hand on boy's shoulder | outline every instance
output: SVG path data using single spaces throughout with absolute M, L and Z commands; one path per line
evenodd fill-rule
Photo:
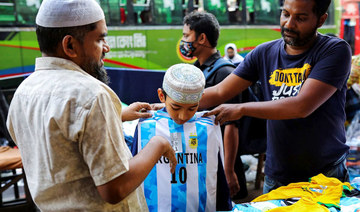
M 214 122 L 216 117 L 215 115 L 210 113 L 212 111 L 205 110 L 207 111 L 203 111 L 197 112 L 200 116 L 201 117 L 206 117 L 211 118 Z
M 131 104 L 130 105 L 122 110 L 122 121 L 130 121 L 141 118 L 148 118 L 152 117 L 152 114 L 146 111 L 151 110 L 152 110 L 152 108 L 149 103 L 140 102 L 136 102 Z
M 151 110 L 155 110 L 156 111 L 161 109 L 165 107 L 165 103 L 152 103 L 154 104 L 150 104 Z
M 243 115 L 242 108 L 242 104 L 224 104 L 220 105 L 210 111 L 205 113 L 203 116 L 204 117 L 208 117 L 212 115 L 215 115 L 215 124 L 218 124 L 223 125 L 225 122 L 232 121 L 240 119 Z

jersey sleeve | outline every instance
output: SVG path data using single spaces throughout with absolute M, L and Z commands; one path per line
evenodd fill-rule
M 84 161 L 88 166 L 90 174 L 92 177 L 96 186 L 104 184 L 110 181 L 129 170 L 129 161 L 131 157 L 131 154 L 124 140 L 121 117 L 121 105 L 119 100 L 117 105 L 112 101 L 112 97 L 105 93 L 97 96 L 88 112 L 85 122 L 83 136 L 79 143 L 79 148 L 83 157 Z
M 311 78 L 316 79 L 331 85 L 338 89 L 342 89 L 350 73 L 351 67 L 351 50 L 349 45 L 344 41 L 340 41 L 334 44 L 333 44 L 320 55 L 318 60 L 312 69 L 308 77 Z

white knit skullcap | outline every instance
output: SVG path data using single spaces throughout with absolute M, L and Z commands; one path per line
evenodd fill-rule
M 163 82 L 163 88 L 167 95 L 176 102 L 187 104 L 193 104 L 199 102 L 203 93 L 205 85 L 205 79 L 204 75 L 201 70 L 193 65 L 185 64 L 177 64 L 172 66 L 166 71 Z
M 38 13 L 36 17 L 36 24 L 43 27 L 53 28 L 58 27 L 69 27 L 80 26 L 89 24 L 94 23 L 101 20 L 105 18 L 104 13 L 102 9 L 98 3 L 94 0 L 44 0 L 41 5 L 39 9 Z

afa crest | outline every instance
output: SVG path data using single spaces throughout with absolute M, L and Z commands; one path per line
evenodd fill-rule
M 189 144 L 190 148 L 195 149 L 196 149 L 198 145 L 198 141 L 197 136 L 198 135 L 190 133 L 189 140 Z

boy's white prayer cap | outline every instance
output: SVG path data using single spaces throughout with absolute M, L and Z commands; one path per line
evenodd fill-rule
M 187 64 L 177 64 L 172 66 L 166 71 L 163 82 L 163 88 L 167 95 L 176 102 L 186 104 L 193 104 L 199 102 L 203 93 L 205 85 L 205 78 L 203 72 L 198 68 L 193 65 Z
M 42 27 L 53 28 L 72 27 L 85 25 L 97 22 L 105 18 L 104 13 L 102 9 L 98 3 L 94 0 L 44 0 L 41 5 L 39 9 L 38 13 L 36 17 L 36 24 Z

